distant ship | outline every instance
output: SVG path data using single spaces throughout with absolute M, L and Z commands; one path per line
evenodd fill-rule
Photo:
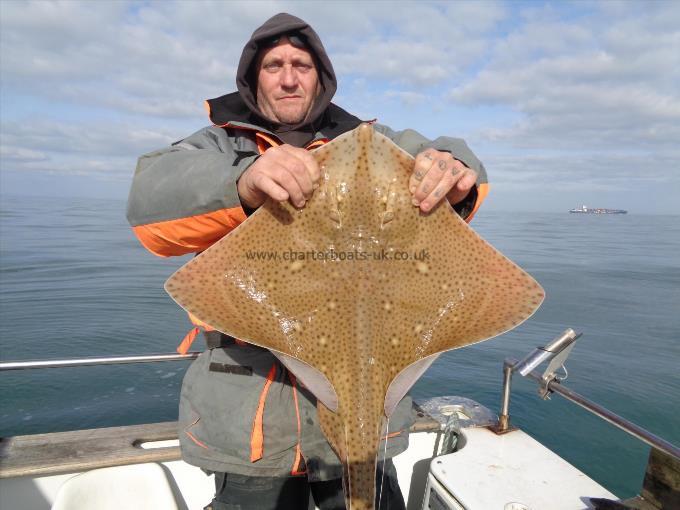
M 627 214 L 626 210 L 617 209 L 595 208 L 589 208 L 585 205 L 582 205 L 581 208 L 577 208 L 569 210 L 570 213 L 593 214 Z

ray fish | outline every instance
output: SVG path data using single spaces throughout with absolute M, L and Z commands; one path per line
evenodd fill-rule
M 270 200 L 228 235 L 177 271 L 166 283 L 166 290 L 181 307 L 223 333 L 271 350 L 317 398 L 318 415 L 322 430 L 343 464 L 346 505 L 352 510 L 374 509 L 376 464 L 381 436 L 396 405 L 440 353 L 486 340 L 512 329 L 533 314 L 543 300 L 544 291 L 534 279 L 479 236 L 444 202 L 427 215 L 412 205 L 408 184 L 415 159 L 366 123 L 312 152 L 322 171 L 321 184 L 303 209 Z

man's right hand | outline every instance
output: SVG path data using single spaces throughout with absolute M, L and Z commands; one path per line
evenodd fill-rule
M 262 205 L 268 196 L 277 201 L 290 200 L 291 204 L 301 209 L 311 197 L 320 177 L 320 170 L 314 157 L 307 150 L 287 145 L 282 145 L 269 149 L 259 158 L 243 173 L 238 181 L 237 188 L 242 204 L 253 209 Z

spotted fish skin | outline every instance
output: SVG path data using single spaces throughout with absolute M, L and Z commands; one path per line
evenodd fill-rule
M 535 280 L 476 234 L 445 202 L 425 216 L 412 204 L 407 182 L 415 164 L 412 157 L 365 124 L 314 151 L 323 174 L 320 186 L 302 211 L 288 204 L 269 201 L 223 240 L 179 269 L 166 283 L 166 290 L 182 307 L 217 330 L 297 360 L 295 373 L 319 399 L 319 420 L 323 431 L 344 465 L 346 494 L 350 510 L 373 508 L 375 495 L 375 470 L 379 441 L 394 405 L 422 372 L 413 367 L 426 366 L 439 353 L 483 341 L 510 330 L 534 313 L 544 298 L 543 290 Z M 274 254 L 270 257 L 252 257 L 257 252 Z

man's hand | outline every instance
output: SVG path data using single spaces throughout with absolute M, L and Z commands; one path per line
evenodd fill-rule
M 320 172 L 317 162 L 307 150 L 287 145 L 282 145 L 269 149 L 248 168 L 241 176 L 237 185 L 238 194 L 243 205 L 254 209 L 262 205 L 268 196 L 278 201 L 289 200 L 295 207 L 302 208 L 312 195 L 320 176 Z
M 413 196 L 413 204 L 420 207 L 421 211 L 425 213 L 430 212 L 436 204 L 446 197 L 451 205 L 455 205 L 466 197 L 477 180 L 477 173 L 454 158 L 452 154 L 431 149 L 427 149 L 416 156 L 414 170 L 409 182 L 409 188 Z

